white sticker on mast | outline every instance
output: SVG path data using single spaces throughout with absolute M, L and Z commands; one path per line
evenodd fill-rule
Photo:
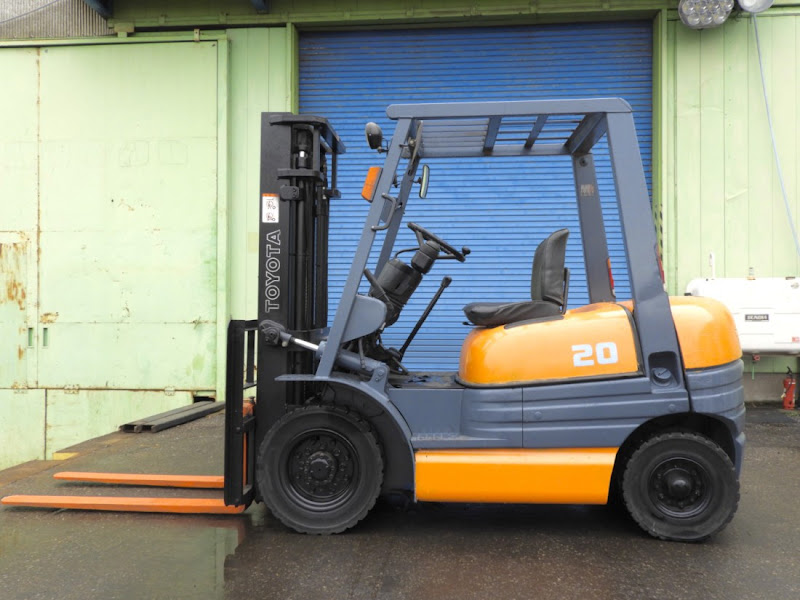
M 279 196 L 275 194 L 262 194 L 262 207 L 261 214 L 263 223 L 279 223 Z

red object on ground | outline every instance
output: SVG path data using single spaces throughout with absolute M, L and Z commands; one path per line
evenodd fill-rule
M 795 408 L 796 374 L 793 373 L 790 368 L 787 368 L 787 373 L 783 381 L 783 393 L 781 397 L 783 401 L 783 408 L 786 410 L 790 410 Z

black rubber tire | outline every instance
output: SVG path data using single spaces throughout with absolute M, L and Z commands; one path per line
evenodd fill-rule
M 355 413 L 333 406 L 313 405 L 297 409 L 285 415 L 269 430 L 258 450 L 256 480 L 263 500 L 275 516 L 288 527 L 302 533 L 322 535 L 344 532 L 363 519 L 375 503 L 381 488 L 383 477 L 383 462 L 380 447 L 367 422 Z
M 701 542 L 723 529 L 731 520 L 737 508 L 739 499 L 739 484 L 733 464 L 727 454 L 713 441 L 701 435 L 687 432 L 672 432 L 654 436 L 641 445 L 628 461 L 623 478 L 623 496 L 629 515 L 650 535 L 664 540 L 690 542 Z

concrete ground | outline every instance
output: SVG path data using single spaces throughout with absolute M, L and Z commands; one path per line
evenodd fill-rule
M 723 532 L 705 544 L 662 543 L 646 536 L 624 515 L 606 507 L 556 506 L 452 505 L 424 504 L 403 511 L 382 503 L 354 530 L 335 537 L 310 537 L 289 532 L 259 504 L 242 515 L 219 517 L 134 514 L 11 508 L 0 508 L 0 599 L 164 598 L 373 599 L 488 599 L 541 598 L 564 599 L 780 599 L 800 598 L 800 415 L 771 406 L 748 410 L 748 445 L 742 477 L 742 499 L 735 519 Z M 51 477 L 57 470 L 90 470 L 218 474 L 222 471 L 222 413 L 156 434 L 113 434 L 76 447 L 77 456 L 61 462 L 36 462 L 0 472 L 0 495 L 28 493 L 151 495 L 155 492 L 141 488 L 120 489 L 55 482 Z M 180 495 L 214 493 L 182 491 Z

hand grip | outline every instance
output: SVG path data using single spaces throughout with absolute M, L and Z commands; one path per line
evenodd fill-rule
M 384 230 L 388 228 L 392 220 L 398 205 L 397 199 L 387 194 L 382 194 L 382 199 L 391 201 L 391 208 L 390 212 L 385 221 L 384 225 L 380 226 L 372 226 L 371 229 L 375 232 Z

